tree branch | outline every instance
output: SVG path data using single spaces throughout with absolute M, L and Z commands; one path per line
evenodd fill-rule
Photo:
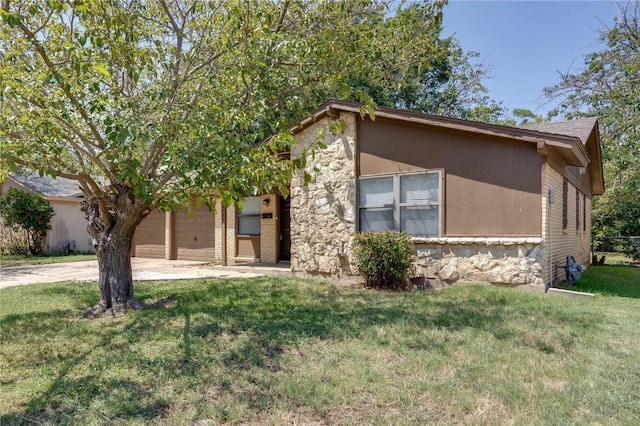
M 92 152 L 92 146 L 93 146 L 79 130 L 70 122 L 58 116 L 54 116 L 54 118 L 63 124 L 85 144 L 86 149 L 78 144 L 71 138 L 66 138 L 67 141 L 72 147 L 80 152 L 87 157 L 113 182 L 115 178 L 112 172 L 100 158 Z M 78 158 L 82 160 L 82 156 Z
M 275 28 L 274 33 L 279 33 L 282 27 L 282 26 L 290 5 L 290 0 L 286 0 L 283 5 L 280 15 Z
M 37 33 L 30 30 L 26 27 L 22 20 L 18 19 L 18 26 L 21 32 L 29 39 L 49 70 L 51 71 L 56 78 L 59 87 L 88 125 L 101 148 L 105 148 L 105 143 L 100 133 L 87 112 L 83 107 L 67 85 L 63 84 L 63 79 L 61 74 L 56 69 L 55 65 L 49 57 L 42 44 L 36 37 Z

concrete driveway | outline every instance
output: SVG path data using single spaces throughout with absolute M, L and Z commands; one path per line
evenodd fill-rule
M 134 281 L 165 280 L 207 278 L 247 278 L 263 275 L 262 271 L 256 270 L 255 272 L 240 268 L 232 267 L 224 268 L 201 262 L 152 259 L 132 258 L 133 277 Z M 0 288 L 38 283 L 47 283 L 69 281 L 98 281 L 98 269 L 97 260 L 87 261 L 27 266 L 4 267 L 0 268 Z

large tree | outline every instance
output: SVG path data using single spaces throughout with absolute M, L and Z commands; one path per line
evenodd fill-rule
M 595 115 L 599 117 L 605 174 L 607 189 L 603 197 L 596 200 L 594 208 L 594 232 L 598 235 L 640 235 L 640 89 L 640 5 L 637 1 L 617 4 L 619 14 L 614 25 L 602 32 L 602 39 L 607 47 L 585 56 L 585 67 L 581 72 L 562 74 L 560 83 L 546 89 L 546 94 L 553 100 L 559 101 L 558 111 L 570 117 Z
M 394 85 L 400 91 L 405 84 L 404 76 L 433 67 L 432 58 L 443 58 L 437 41 L 440 22 L 440 2 L 405 6 L 400 2 L 389 2 L 397 11 L 381 0 L 306 1 L 220 0 L 216 1 L 126 0 L 4 0 L 0 9 L 0 154 L 4 171 L 22 167 L 49 175 L 76 179 L 84 195 L 88 228 L 98 255 L 100 300 L 91 313 L 106 311 L 116 313 L 135 306 L 130 258 L 131 241 L 138 224 L 155 208 L 174 209 L 188 204 L 194 195 L 210 201 L 214 196 L 228 204 L 248 193 L 285 186 L 296 162 L 277 156 L 293 139 L 285 134 L 261 145 L 266 137 L 283 131 L 293 118 L 307 114 L 313 90 L 330 87 L 330 92 L 372 103 L 372 97 L 353 81 L 367 81 L 367 87 Z M 387 71 L 391 63 L 394 71 L 392 82 Z
M 377 105 L 410 110 L 424 113 L 485 122 L 500 122 L 506 114 L 503 106 L 490 97 L 484 82 L 489 76 L 489 67 L 479 60 L 479 53 L 471 51 L 464 52 L 455 37 L 441 38 L 442 27 L 438 25 L 430 28 L 432 33 L 426 38 L 435 42 L 429 62 L 426 63 L 413 59 L 413 66 L 399 67 L 396 58 L 397 46 L 390 45 L 382 55 L 393 60 L 385 61 L 376 70 L 380 77 L 372 79 L 370 74 L 352 74 L 347 81 L 351 87 L 357 88 L 358 92 L 352 94 L 353 101 L 359 92 L 371 98 Z M 416 19 L 415 14 L 410 9 L 397 13 L 394 21 L 378 24 L 389 31 L 394 31 L 399 22 Z M 342 97 L 333 87 L 322 86 L 306 99 L 312 100 Z M 411 39 L 404 42 L 410 45 Z

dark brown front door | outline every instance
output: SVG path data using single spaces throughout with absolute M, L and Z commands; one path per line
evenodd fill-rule
M 279 237 L 280 241 L 280 247 L 279 260 L 283 260 L 287 261 L 290 260 L 291 254 L 290 221 L 290 198 L 286 198 L 281 197 L 280 200 L 279 225 L 280 233 Z

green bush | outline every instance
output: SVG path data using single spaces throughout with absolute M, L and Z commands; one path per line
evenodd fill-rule
M 32 255 L 38 255 L 42 253 L 45 239 L 47 231 L 51 229 L 50 222 L 55 213 L 49 202 L 44 197 L 39 194 L 31 193 L 15 188 L 9 188 L 5 195 L 0 198 L 0 212 L 5 226 L 17 226 L 24 229 L 27 233 L 28 237 L 28 249 Z
M 355 264 L 358 270 L 364 277 L 368 286 L 382 289 L 405 290 L 410 289 L 409 278 L 413 261 L 413 246 L 409 237 L 405 232 L 386 231 L 384 232 L 365 232 L 356 235 L 354 241 L 354 254 Z

